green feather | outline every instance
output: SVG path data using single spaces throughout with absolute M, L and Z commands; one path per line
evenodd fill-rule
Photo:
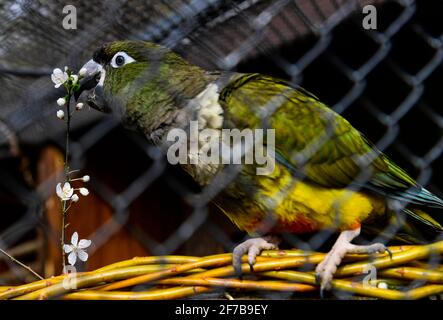
M 411 177 L 365 138 L 360 132 L 351 126 L 349 122 L 322 103 L 313 95 L 300 88 L 293 88 L 285 81 L 258 74 L 240 75 L 230 83 L 220 94 L 220 101 L 226 110 L 226 121 L 233 126 L 240 128 L 250 128 L 267 127 L 276 129 L 276 160 L 291 170 L 294 174 L 305 178 L 309 181 L 325 187 L 344 188 L 351 186 L 362 187 L 384 195 L 403 200 L 414 200 L 426 205 L 426 199 L 419 199 L 418 192 L 414 192 L 409 189 L 422 190 Z M 371 173 L 367 180 L 361 181 L 356 180 L 361 173 Z M 367 164 L 362 170 L 356 160 L 358 156 Z

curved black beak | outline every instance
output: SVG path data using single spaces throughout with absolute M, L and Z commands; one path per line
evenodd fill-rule
M 87 104 L 91 107 L 99 111 L 106 113 L 111 113 L 112 109 L 110 108 L 106 102 L 104 97 L 103 86 L 99 85 L 98 85 L 88 94 L 87 99 Z
M 97 74 L 83 78 L 80 81 L 80 89 L 74 93 L 74 97 L 76 101 L 77 101 L 81 94 L 85 91 L 89 91 L 95 88 L 99 82 L 100 77 L 100 73 L 97 73 Z
M 87 99 L 86 101 L 89 106 L 99 111 L 107 113 L 111 112 L 111 109 L 107 105 L 104 98 L 103 85 L 105 72 L 102 66 L 93 60 L 91 59 L 80 69 L 84 71 L 84 77 L 80 81 L 80 89 L 74 93 L 74 97 L 76 101 L 77 101 L 83 92 L 86 91 L 88 92 Z

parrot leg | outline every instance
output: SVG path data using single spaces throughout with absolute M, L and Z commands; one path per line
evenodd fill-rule
M 360 234 L 361 228 L 359 227 L 356 229 L 343 231 L 340 235 L 330 251 L 321 263 L 317 266 L 315 271 L 318 282 L 321 284 L 321 292 L 326 289 L 330 289 L 333 276 L 342 260 L 345 255 L 349 253 L 369 254 L 389 252 L 389 250 L 383 243 L 377 243 L 370 245 L 357 245 L 351 244 L 351 241 Z
M 261 237 L 259 238 L 255 238 L 249 239 L 236 246 L 233 251 L 233 266 L 236 274 L 241 276 L 241 260 L 243 255 L 247 253 L 248 255 L 248 263 L 252 271 L 253 267 L 256 261 L 256 257 L 264 250 L 277 249 L 277 245 L 279 241 L 274 237 Z

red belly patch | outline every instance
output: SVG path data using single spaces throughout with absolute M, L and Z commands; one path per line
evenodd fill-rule
M 300 215 L 293 221 L 277 221 L 277 222 L 273 230 L 273 231 L 278 232 L 304 233 L 308 233 L 320 230 L 318 224 L 314 221 L 309 219 L 302 215 Z
M 268 221 L 255 219 L 254 221 L 250 221 L 247 226 L 244 226 L 244 228 L 248 233 L 255 232 L 262 233 L 275 232 L 280 233 L 278 232 L 303 233 L 309 233 L 317 231 L 320 229 L 319 225 L 314 221 L 305 217 L 306 216 L 299 214 L 297 218 L 291 221 L 285 220 L 275 220 L 269 219 Z

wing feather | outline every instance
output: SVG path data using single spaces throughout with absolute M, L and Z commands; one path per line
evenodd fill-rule
M 427 194 L 407 173 L 381 152 L 345 119 L 322 103 L 315 96 L 300 88 L 291 87 L 288 82 L 259 74 L 239 75 L 225 87 L 220 94 L 220 102 L 226 111 L 226 122 L 237 128 L 274 128 L 276 136 L 276 160 L 283 164 L 295 174 L 321 186 L 345 188 L 351 186 L 362 187 L 393 198 L 421 204 L 443 206 L 443 202 L 436 196 Z M 358 178 L 366 174 L 366 179 Z

